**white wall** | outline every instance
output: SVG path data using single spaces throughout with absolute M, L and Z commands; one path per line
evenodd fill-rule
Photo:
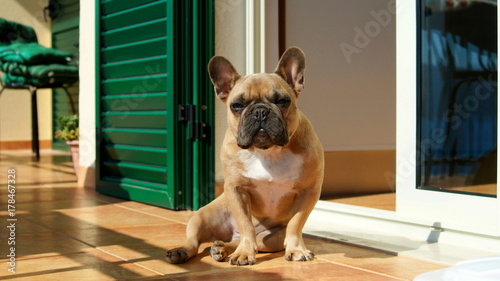
M 286 41 L 288 46 L 299 46 L 306 54 L 305 88 L 299 102 L 300 107 L 312 121 L 324 146 L 327 151 L 348 150 L 366 150 L 395 149 L 396 106 L 395 29 L 394 0 L 329 0 L 286 0 L 286 14 L 287 26 Z
M 95 44 L 95 1 L 80 1 L 80 63 L 79 61 L 80 89 L 79 107 L 80 119 L 79 123 L 80 129 L 80 173 L 81 177 L 79 178 L 80 184 L 89 187 L 95 187 L 95 175 L 96 147 L 95 136 L 96 128 L 95 113 L 96 89 Z
M 230 60 L 238 72 L 244 76 L 246 67 L 245 34 L 246 27 L 245 22 L 245 0 L 215 0 L 215 55 L 220 55 L 225 57 Z M 227 126 L 226 109 L 223 103 L 216 99 L 215 118 L 215 144 L 216 174 L 215 178 L 216 182 L 223 182 L 223 176 L 222 167 L 219 158 L 220 150 Z
M 27 90 L 4 90 L 0 98 L 0 141 L 31 141 L 31 104 L 30 95 Z M 39 43 L 46 47 L 51 47 L 51 37 L 50 22 L 44 22 L 43 9 L 48 4 L 48 0 L 1 0 L 0 17 L 10 21 L 14 21 L 32 27 L 36 32 Z M 40 140 L 52 140 L 52 103 L 51 90 L 39 90 L 37 93 L 39 125 L 39 136 Z

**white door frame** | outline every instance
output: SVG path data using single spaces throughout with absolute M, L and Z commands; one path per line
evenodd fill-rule
M 396 178 L 397 214 L 404 217 L 421 219 L 425 218 L 431 220 L 445 228 L 450 228 L 456 230 L 496 236 L 500 235 L 500 211 L 498 198 L 492 198 L 462 194 L 424 190 L 416 188 L 417 182 L 417 157 L 419 153 L 417 149 L 417 91 L 418 87 L 417 74 L 417 21 L 417 1 L 411 1 L 399 0 L 397 14 L 397 105 Z M 499 194 L 497 184 L 497 194 Z

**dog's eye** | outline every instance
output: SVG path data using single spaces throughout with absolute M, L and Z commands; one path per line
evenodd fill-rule
M 243 105 L 239 103 L 234 103 L 232 104 L 231 105 L 231 109 L 235 111 L 239 111 L 244 109 L 244 105 Z
M 275 103 L 276 105 L 284 107 L 289 105 L 291 101 L 290 100 L 290 99 L 283 98 L 278 100 Z

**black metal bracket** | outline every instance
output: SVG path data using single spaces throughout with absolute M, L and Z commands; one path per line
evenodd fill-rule
M 207 137 L 207 131 L 208 127 L 206 123 L 196 122 L 191 122 L 190 125 L 190 137 L 193 139 L 202 139 Z
M 207 137 L 208 131 L 209 129 L 206 123 L 202 122 L 195 122 L 195 109 L 196 109 L 195 105 L 178 105 L 178 121 L 183 123 L 185 122 L 189 128 L 189 139 L 202 139 Z
M 194 105 L 178 105 L 178 121 L 181 122 L 190 122 L 194 121 L 195 107 Z

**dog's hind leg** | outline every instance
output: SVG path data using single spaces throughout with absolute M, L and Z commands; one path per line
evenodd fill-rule
M 232 236 L 232 226 L 228 223 L 230 215 L 226 208 L 225 208 L 223 196 L 221 195 L 211 203 L 203 207 L 195 213 L 188 223 L 186 231 L 186 240 L 183 246 L 169 250 L 165 254 L 166 261 L 173 264 L 184 263 L 198 253 L 199 244 L 206 242 L 210 242 L 216 240 L 230 240 Z

